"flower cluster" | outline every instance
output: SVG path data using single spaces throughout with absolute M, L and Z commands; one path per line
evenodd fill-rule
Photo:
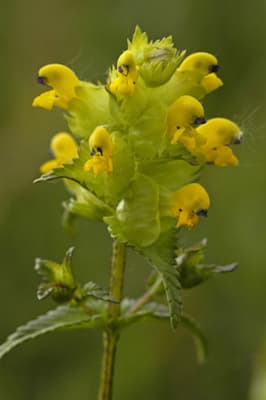
M 62 178 L 73 196 L 64 205 L 68 214 L 104 221 L 113 237 L 135 248 L 161 269 L 167 257 L 168 262 L 176 257 L 174 243 L 177 229 L 184 226 L 190 228 L 198 224 L 199 218 L 207 216 L 210 205 L 209 195 L 203 186 L 196 182 L 203 165 L 234 166 L 238 164 L 238 160 L 231 147 L 241 142 L 242 132 L 235 123 L 225 118 L 218 117 L 206 119 L 202 101 L 205 96 L 224 84 L 217 74 L 219 67 L 217 58 L 210 53 L 199 52 L 186 56 L 185 51 L 175 50 L 171 36 L 155 41 L 149 41 L 146 34 L 137 27 L 131 41 L 110 70 L 105 84 L 95 84 L 80 80 L 70 68 L 60 64 L 46 65 L 39 70 L 37 81 L 51 88 L 34 99 L 33 106 L 50 110 L 55 106 L 67 111 L 66 119 L 73 135 L 66 133 L 58 133 L 52 138 L 51 147 L 54 158 L 41 166 L 42 180 Z M 168 249 L 172 256 L 162 256 L 162 249 Z

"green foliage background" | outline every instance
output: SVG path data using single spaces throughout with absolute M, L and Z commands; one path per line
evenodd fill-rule
M 198 367 L 190 337 L 181 329 L 174 335 L 167 323 L 146 322 L 132 327 L 123 333 L 119 348 L 115 381 L 115 399 L 169 399 L 225 400 L 248 399 L 254 355 L 262 338 L 266 334 L 265 297 L 266 270 L 265 266 L 266 186 L 265 162 L 266 130 L 265 108 L 266 86 L 266 33 L 265 29 L 266 3 L 260 0 L 248 1 L 175 0 L 153 1 L 90 0 L 26 1 L 12 0 L 3 4 L 0 20 L 1 54 L 0 138 L 1 148 L 0 224 L 1 262 L 0 297 L 0 342 L 19 325 L 52 307 L 48 301 L 41 303 L 36 300 L 35 291 L 38 280 L 33 270 L 34 260 L 36 256 L 60 261 L 70 244 L 75 244 L 74 268 L 81 281 L 92 280 L 107 288 L 111 242 L 104 226 L 95 223 L 79 222 L 76 239 L 70 240 L 60 225 L 62 201 L 68 197 L 61 183 L 33 185 L 31 181 L 38 176 L 39 165 L 46 160 L 49 141 L 54 132 L 67 129 L 60 111 L 48 112 L 31 108 L 31 99 L 41 91 L 35 80 L 39 67 L 48 63 L 57 62 L 67 64 L 83 79 L 104 81 L 109 64 L 115 62 L 138 23 L 153 39 L 172 34 L 178 48 L 187 48 L 189 52 L 201 50 L 212 52 L 218 56 L 221 66 L 220 75 L 226 84 L 222 89 L 208 96 L 204 102 L 208 116 L 223 116 L 234 119 L 245 131 L 244 144 L 236 150 L 241 162 L 238 168 L 207 168 L 202 179 L 210 194 L 212 203 L 208 219 L 201 222 L 200 226 L 185 235 L 185 244 L 209 236 L 207 261 L 224 264 L 239 260 L 240 268 L 232 274 L 223 276 L 191 291 L 184 292 L 185 309 L 201 322 L 210 343 L 210 357 L 205 365 Z M 99 331 L 59 333 L 38 339 L 14 350 L 0 362 L 0 398 L 4 400 L 95 399 L 100 372 L 101 340 Z M 150 269 L 139 257 L 129 252 L 125 294 L 140 295 L 146 277 Z

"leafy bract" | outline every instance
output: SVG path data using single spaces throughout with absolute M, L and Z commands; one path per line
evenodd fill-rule
M 76 88 L 77 97 L 72 99 L 69 108 L 70 115 L 65 116 L 72 132 L 77 136 L 81 138 L 87 138 L 97 126 L 102 124 L 103 120 L 107 124 L 113 122 L 109 110 L 109 97 L 104 85 L 97 85 L 87 82 L 81 82 L 80 86 Z
M 113 167 L 113 173 L 111 176 L 104 172 L 98 176 L 95 176 L 91 171 L 87 173 L 84 169 L 84 165 L 90 157 L 90 151 L 89 144 L 85 140 L 81 145 L 79 158 L 74 160 L 72 164 L 66 164 L 62 167 L 54 169 L 51 173 L 41 176 L 36 182 L 53 180 L 59 178 L 69 179 L 80 184 L 84 188 L 94 195 L 107 205 L 102 204 L 103 208 L 116 205 L 121 197 L 129 182 L 134 173 L 134 164 L 132 152 L 124 139 L 118 134 L 114 133 L 112 136 L 112 140 L 114 145 L 114 151 L 112 155 Z M 89 193 L 86 195 L 92 199 Z M 79 192 L 78 197 L 82 199 Z M 96 205 L 100 205 L 99 201 Z
M 179 190 L 178 189 L 196 179 L 199 172 L 199 166 L 194 166 L 190 164 L 183 160 L 177 160 L 161 159 L 159 160 L 143 161 L 138 163 L 138 170 L 144 174 L 149 176 L 158 184 L 162 187 L 167 189 L 171 191 Z
M 202 263 L 205 256 L 205 249 L 207 244 L 207 240 L 203 239 L 202 241 L 186 249 L 178 249 L 177 253 L 178 255 L 176 259 L 177 266 L 180 276 L 180 281 L 183 288 L 191 288 L 201 284 L 217 274 L 231 272 L 237 267 L 237 263 L 233 263 L 228 265 L 221 266 L 213 264 L 206 264 Z
M 158 185 L 147 176 L 137 173 L 130 183 L 126 192 L 117 207 L 115 216 L 109 217 L 105 217 L 104 220 L 109 226 L 112 236 L 123 242 L 126 242 L 133 246 L 141 247 L 145 247 L 156 241 L 160 233 L 159 206 L 158 208 L 159 196 Z

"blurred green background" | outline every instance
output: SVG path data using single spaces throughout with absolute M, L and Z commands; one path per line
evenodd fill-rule
M 33 270 L 35 256 L 60 261 L 69 245 L 75 244 L 74 268 L 81 282 L 92 280 L 107 288 L 111 243 L 104 225 L 81 221 L 78 225 L 77 239 L 71 240 L 61 227 L 61 202 L 68 197 L 61 183 L 32 185 L 33 179 L 37 177 L 39 165 L 47 159 L 49 140 L 54 132 L 67 129 L 61 111 L 48 112 L 31 108 L 31 99 L 41 91 L 35 80 L 39 67 L 47 63 L 56 62 L 67 64 L 83 79 L 104 81 L 108 67 L 126 46 L 126 37 L 131 37 L 137 23 L 154 39 L 172 34 L 178 48 L 186 48 L 190 52 L 201 50 L 212 52 L 218 56 L 221 66 L 220 75 L 226 84 L 222 89 L 210 95 L 204 102 L 208 116 L 225 116 L 238 122 L 245 133 L 244 142 L 236 151 L 242 162 L 238 168 L 206 168 L 202 181 L 210 193 L 212 204 L 208 219 L 184 238 L 186 244 L 207 236 L 209 240 L 207 261 L 221 263 L 239 261 L 240 267 L 236 272 L 217 278 L 194 290 L 184 292 L 185 309 L 200 321 L 210 342 L 210 355 L 206 364 L 202 366 L 197 365 L 192 339 L 183 329 L 174 334 L 167 323 L 158 324 L 147 322 L 132 327 L 123 333 L 118 352 L 114 399 L 225 400 L 248 400 L 255 356 L 260 342 L 266 334 L 266 268 L 265 264 L 266 188 L 265 157 L 266 139 L 266 79 L 266 2 L 261 0 L 246 1 L 176 0 L 153 1 L 104 0 L 92 1 L 48 0 L 44 2 L 11 0 L 2 3 L 0 19 L 1 43 L 1 108 L 1 154 L 0 161 L 2 174 L 0 218 L 1 266 L 0 293 L 0 342 L 19 325 L 53 307 L 50 301 L 38 302 L 35 293 L 38 280 Z M 101 336 L 99 331 L 56 333 L 25 344 L 8 355 L 0 362 L 0 400 L 96 399 L 101 360 Z M 125 293 L 132 296 L 142 293 L 145 278 L 151 269 L 138 257 L 129 251 Z

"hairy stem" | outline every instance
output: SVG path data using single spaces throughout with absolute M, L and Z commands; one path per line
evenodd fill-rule
M 116 327 L 116 322 L 120 314 L 120 302 L 122 298 L 122 292 L 123 286 L 125 265 L 126 249 L 125 245 L 122 244 L 117 241 L 113 241 L 113 249 L 109 292 L 111 297 L 118 301 L 118 303 L 110 303 L 108 311 L 110 323 L 108 327 L 103 334 L 103 342 L 104 346 L 103 355 L 101 379 L 98 400 L 112 400 L 112 393 L 114 370 L 116 350 L 119 337 L 119 333 Z

